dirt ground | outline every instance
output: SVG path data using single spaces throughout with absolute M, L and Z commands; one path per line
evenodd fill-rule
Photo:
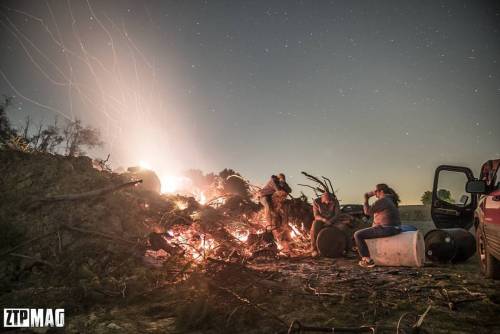
M 94 333 L 260 333 L 287 333 L 292 320 L 298 320 L 302 325 L 330 327 L 346 327 L 375 326 L 378 333 L 411 333 L 410 325 L 431 305 L 430 310 L 425 318 L 420 332 L 437 333 L 500 333 L 500 283 L 484 279 L 478 271 L 477 258 L 471 258 L 465 263 L 454 265 L 439 265 L 427 264 L 424 268 L 378 267 L 371 269 L 360 268 L 356 263 L 357 259 L 300 258 L 269 259 L 245 266 L 215 261 L 206 267 L 203 274 L 194 275 L 180 286 L 165 286 L 134 300 L 118 301 L 92 308 L 81 314 L 67 314 L 67 332 Z M 432 229 L 431 222 L 411 222 L 425 231 Z
M 66 325 L 64 332 L 71 333 L 287 333 L 293 320 L 307 326 L 358 328 L 364 326 L 376 328 L 377 333 L 416 333 L 410 329 L 427 307 L 431 307 L 423 322 L 420 333 L 500 333 L 500 282 L 485 279 L 479 274 L 477 259 L 472 257 L 465 263 L 454 265 L 437 265 L 429 263 L 424 268 L 379 267 L 368 269 L 358 267 L 356 258 L 338 259 L 297 257 L 293 258 L 262 258 L 245 265 L 211 259 L 187 276 L 186 280 L 174 284 L 168 282 L 174 273 L 160 272 L 165 269 L 150 269 L 158 274 L 157 286 L 141 294 L 105 297 L 92 302 L 91 294 L 84 298 L 85 305 L 74 305 L 75 297 L 62 287 L 28 288 L 0 298 L 4 308 L 14 301 L 18 307 L 24 298 L 40 305 L 64 307 L 66 311 Z M 432 222 L 408 222 L 421 228 L 425 232 L 433 228 Z M 40 329 L 35 332 L 63 332 L 54 329 Z

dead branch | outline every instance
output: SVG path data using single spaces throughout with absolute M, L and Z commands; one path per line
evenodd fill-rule
M 16 253 L 10 253 L 9 255 L 11 256 L 33 260 L 37 263 L 40 263 L 48 266 L 52 268 L 53 269 L 57 266 L 52 263 L 36 257 L 30 256 L 22 254 Z
M 415 328 L 418 329 L 422 326 L 424 320 L 431 308 L 431 305 L 429 305 L 426 310 L 420 317 L 415 325 Z
M 108 171 L 111 172 L 111 169 L 107 164 L 109 160 L 110 156 L 110 154 L 108 154 L 106 158 L 107 159 L 100 159 L 96 160 L 96 163 L 98 167 L 102 170 Z
M 299 184 L 297 185 L 307 187 L 313 190 L 317 198 L 319 196 L 318 192 L 321 193 L 324 191 L 322 189 L 318 187 L 314 187 L 309 185 L 303 184 Z
M 466 287 L 462 287 L 462 289 L 466 291 L 470 296 L 475 297 L 479 297 L 486 298 L 486 295 L 483 293 L 472 292 L 468 289 Z
M 328 187 L 324 182 L 319 179 L 319 178 L 307 173 L 307 172 L 302 171 L 301 173 L 305 176 L 310 180 L 315 182 L 321 185 L 323 189 L 322 193 L 323 192 L 329 192 Z
M 17 250 L 36 241 L 37 241 L 52 235 L 54 232 L 55 231 L 50 231 L 52 232 L 49 232 L 40 236 L 30 239 L 15 246 L 1 253 L 0 254 L 0 259 L 4 257 L 4 256 L 16 251 Z
M 132 241 L 119 237 L 108 234 L 102 232 L 84 229 L 78 227 L 70 226 L 61 226 L 61 228 L 64 228 L 69 230 L 76 231 L 81 233 L 93 235 L 113 240 L 122 242 L 131 245 L 136 245 L 139 243 Z
M 310 180 L 320 185 L 322 187 L 314 187 L 306 185 L 300 185 L 305 186 L 306 186 L 313 189 L 316 194 L 316 190 L 320 192 L 321 193 L 325 193 L 325 192 L 331 195 L 335 196 L 335 191 L 334 191 L 332 183 L 330 179 L 324 176 L 321 176 L 321 180 L 320 178 L 307 173 L 303 171 L 301 173 L 305 176 Z M 316 196 L 318 196 L 317 193 Z
M 137 180 L 124 183 L 117 185 L 110 186 L 99 189 L 86 192 L 78 194 L 65 194 L 61 195 L 49 196 L 36 200 L 39 202 L 52 202 L 67 201 L 71 201 L 82 200 L 101 196 L 130 186 L 134 186 L 138 184 L 143 182 L 141 178 L 141 180 Z
M 331 194 L 335 194 L 332 183 L 330 179 L 324 176 L 322 176 L 322 177 L 326 184 L 327 182 L 328 184 L 329 185 Z
M 312 286 L 310 282 L 307 282 L 306 288 L 311 291 L 312 291 L 314 295 L 319 296 L 338 296 L 340 297 L 343 296 L 335 293 L 325 292 L 321 292 L 317 290 L 319 289 L 312 287 Z
M 208 284 L 217 289 L 224 291 L 229 294 L 235 298 L 239 301 L 252 307 L 264 312 L 268 314 L 275 320 L 287 327 L 288 326 L 286 322 L 272 312 L 265 308 L 259 305 L 252 302 L 248 299 L 244 297 L 240 296 L 235 292 L 228 288 L 218 286 L 213 283 L 209 282 L 210 283 Z
M 188 261 L 181 269 L 172 279 L 172 281 L 176 281 L 174 280 L 178 278 L 178 277 L 182 275 L 189 269 L 193 262 L 194 261 Z
M 107 159 L 99 159 L 97 160 L 98 164 L 102 166 L 106 166 L 106 165 L 108 162 L 110 157 L 110 153 L 109 152 L 106 158 Z

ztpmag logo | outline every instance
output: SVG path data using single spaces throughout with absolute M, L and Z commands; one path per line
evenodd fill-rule
M 4 308 L 3 317 L 3 327 L 22 327 L 26 328 L 31 327 L 64 327 L 64 309 L 39 309 L 17 308 Z

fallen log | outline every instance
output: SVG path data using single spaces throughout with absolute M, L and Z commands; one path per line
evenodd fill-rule
M 101 196 L 121 189 L 126 187 L 133 186 L 143 182 L 143 180 L 136 180 L 116 185 L 110 186 L 78 194 L 68 194 L 49 196 L 37 200 L 34 202 L 50 202 L 71 201 L 82 200 Z

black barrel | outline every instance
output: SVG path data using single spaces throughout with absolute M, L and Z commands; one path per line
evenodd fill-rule
M 429 231 L 424 237 L 425 241 L 426 258 L 433 262 L 447 263 L 448 262 L 456 263 L 465 261 L 475 254 L 476 250 L 476 244 L 475 237 L 471 233 L 464 229 L 458 228 L 453 228 L 449 229 L 437 229 Z
M 322 256 L 333 258 L 342 257 L 346 248 L 346 234 L 341 230 L 333 226 L 322 228 L 318 235 L 316 242 L 317 247 L 320 254 Z

